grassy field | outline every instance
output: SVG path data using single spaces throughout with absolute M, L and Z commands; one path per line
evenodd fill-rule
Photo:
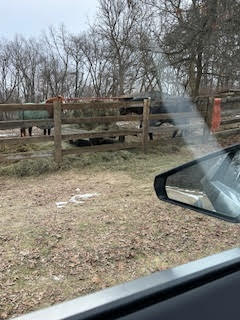
M 196 154 L 206 153 L 212 149 L 212 145 L 196 146 L 191 152 L 182 145 L 167 144 L 164 146 L 152 148 L 145 156 L 141 151 L 125 151 L 93 154 L 66 158 L 62 169 L 58 170 L 50 160 L 31 160 L 3 166 L 0 169 L 0 284 L 0 319 L 4 319 L 69 299 L 145 275 L 197 259 L 239 245 L 239 226 L 227 223 L 159 201 L 155 195 L 153 188 L 154 175 L 193 158 L 192 151 Z M 240 141 L 237 136 L 228 140 L 221 141 L 223 145 Z

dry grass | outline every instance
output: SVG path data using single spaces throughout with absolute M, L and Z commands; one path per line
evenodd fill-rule
M 101 153 L 89 156 L 68 158 L 68 169 L 37 176 L 19 177 L 2 177 L 0 181 L 0 222 L 1 226 L 0 237 L 0 319 L 4 319 L 91 292 L 180 264 L 229 248 L 239 245 L 239 225 L 233 225 L 161 202 L 156 198 L 153 188 L 153 179 L 156 174 L 191 158 L 191 154 L 183 147 L 170 145 L 163 148 L 153 148 L 146 156 L 139 152 L 124 151 L 116 153 Z M 64 208 L 57 208 L 56 202 L 67 201 L 75 194 L 95 193 L 99 194 L 79 204 L 68 202 Z M 209 147 L 203 147 L 203 151 Z

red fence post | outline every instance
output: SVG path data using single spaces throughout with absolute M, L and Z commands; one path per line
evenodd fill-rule
M 219 129 L 221 122 L 221 98 L 215 98 L 213 104 L 212 116 L 211 121 L 211 126 L 210 128 L 211 132 L 215 132 L 218 128 Z

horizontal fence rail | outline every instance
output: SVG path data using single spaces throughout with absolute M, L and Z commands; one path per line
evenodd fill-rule
M 0 112 L 8 112 L 15 111 L 32 110 L 46 110 L 46 108 L 52 109 L 52 105 L 50 104 L 0 104 Z
M 139 115 L 123 115 L 121 116 L 108 116 L 90 117 L 68 118 L 62 118 L 62 124 L 81 124 L 99 122 L 104 123 L 108 123 L 126 121 L 139 121 L 143 120 L 143 116 Z M 29 127 L 45 125 L 47 124 L 51 125 L 55 124 L 53 119 L 39 119 L 37 120 L 18 120 L 0 121 L 0 130 L 7 129 L 19 128 L 24 127 Z M 149 114 L 148 120 L 173 120 L 171 119 L 182 121 L 180 120 L 199 118 L 199 114 L 189 112 L 187 113 L 174 113 L 174 117 L 170 114 Z
M 181 130 L 186 129 L 190 131 L 199 129 L 207 142 L 211 134 L 207 128 L 211 128 L 213 112 L 213 97 L 204 97 L 200 99 L 196 99 L 197 108 L 197 112 L 186 112 L 164 113 L 153 114 L 150 109 L 157 105 L 149 99 L 144 99 L 143 101 L 111 100 L 78 101 L 77 103 L 63 103 L 56 101 L 52 104 L 0 104 L 0 112 L 4 112 L 9 114 L 20 111 L 47 111 L 54 116 L 44 119 L 34 119 L 16 120 L 12 119 L 0 121 L 0 130 L 4 130 L 22 128 L 51 126 L 54 127 L 54 136 L 10 137 L 6 137 L 0 138 L 0 146 L 6 145 L 10 146 L 22 144 L 53 142 L 54 148 L 53 152 L 32 152 L 16 153 L 11 155 L 7 154 L 7 160 L 13 160 L 29 158 L 48 157 L 54 157 L 55 161 L 60 165 L 64 156 L 72 154 L 80 154 L 86 152 L 112 151 L 124 149 L 137 148 L 141 147 L 145 153 L 149 145 L 153 145 L 158 143 L 158 141 L 149 141 L 149 134 L 152 133 L 157 136 L 166 134 L 172 134 L 176 128 L 175 126 L 160 128 L 150 127 L 151 121 L 167 121 L 173 123 L 189 122 L 183 125 L 178 124 L 177 129 Z M 220 128 L 215 133 L 216 136 L 222 136 L 235 133 L 239 133 L 240 128 L 228 128 L 232 125 L 238 125 L 240 122 L 240 117 L 236 117 L 240 112 L 240 97 L 224 97 L 222 100 L 222 117 L 235 116 L 234 119 L 222 119 Z M 118 122 L 142 122 L 142 129 L 133 128 L 127 129 L 90 131 L 80 130 L 76 133 L 63 133 L 62 129 L 62 125 L 81 124 L 90 124 L 94 123 L 107 124 Z M 114 144 L 106 145 L 97 145 L 66 149 L 62 149 L 62 141 L 67 141 L 81 139 L 87 139 L 117 137 L 121 138 L 127 136 L 141 136 L 140 142 L 130 143 L 119 142 Z M 106 115 L 96 116 L 85 116 L 77 117 L 72 115 L 71 111 L 80 110 L 84 108 L 100 110 L 106 110 Z M 112 115 L 108 115 L 108 110 L 113 108 L 117 113 L 123 108 L 139 108 L 142 114 Z M 0 160 L 6 159 L 6 155 L 3 152 L 0 156 Z M 199 122 L 192 125 L 191 121 L 197 121 Z M 201 115 L 204 121 L 198 121 Z M 192 138 L 193 142 L 195 138 L 193 134 Z M 204 122 L 208 125 L 204 126 Z
M 54 124 L 54 120 L 52 119 L 39 119 L 37 120 L 16 120 L 4 121 L 0 121 L 0 130 L 4 130 L 11 129 L 29 127 L 46 125 L 47 124 L 52 125 Z
M 62 141 L 70 140 L 115 137 L 136 136 L 143 134 L 143 128 L 139 129 L 129 129 L 90 131 L 79 130 L 79 133 L 62 134 L 62 125 L 71 124 L 90 124 L 94 123 L 109 124 L 119 122 L 143 121 L 143 115 L 124 115 L 110 116 L 106 115 L 102 116 L 82 117 L 66 117 L 65 110 L 80 110 L 83 108 L 102 108 L 107 110 L 113 108 L 117 109 L 124 108 L 147 108 L 147 115 L 149 114 L 150 106 L 150 100 L 146 99 L 144 103 L 123 101 L 98 101 L 90 102 L 82 101 L 77 103 L 65 104 L 58 101 L 48 105 L 40 104 L 4 104 L 0 105 L 0 112 L 9 112 L 24 111 L 47 110 L 53 114 L 53 118 L 46 119 L 14 120 L 0 121 L 0 130 L 4 130 L 20 128 L 27 128 L 35 126 L 54 126 L 54 136 L 11 137 L 0 138 L 0 145 L 16 145 L 47 142 L 54 142 L 54 152 L 28 152 L 11 154 L 7 156 L 7 160 L 15 160 L 31 158 L 37 158 L 54 157 L 55 161 L 60 165 L 64 155 L 74 154 L 78 154 L 86 152 L 110 151 L 133 148 L 137 148 L 143 145 L 143 141 L 139 143 L 119 143 L 108 145 L 96 145 L 87 147 L 75 148 L 64 150 L 62 148 Z M 0 160 L 5 160 L 5 154 L 0 154 Z

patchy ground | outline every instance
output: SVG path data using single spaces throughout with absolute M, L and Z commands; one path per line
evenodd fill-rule
M 0 181 L 0 314 L 1 320 L 88 293 L 151 273 L 184 263 L 226 249 L 239 246 L 239 225 L 233 225 L 161 202 L 156 198 L 153 188 L 153 178 L 157 173 L 184 162 L 192 157 L 186 149 L 175 146 L 165 149 L 153 149 L 146 155 L 125 151 L 112 158 L 108 156 L 115 153 L 103 154 L 91 164 L 53 173 L 36 177 L 14 178 L 2 177 Z M 196 153 L 206 152 L 215 147 L 209 145 L 195 148 Z M 235 137 L 231 142 L 237 142 L 239 138 Z M 64 202 L 63 206 L 59 208 L 59 202 Z M 230 142 L 225 140 L 223 144 Z

